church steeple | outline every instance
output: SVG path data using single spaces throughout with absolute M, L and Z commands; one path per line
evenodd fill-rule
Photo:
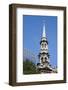
M 45 28 L 45 24 L 43 24 L 43 30 L 42 37 L 46 37 Z
M 43 25 L 42 36 L 40 43 L 40 48 L 39 59 L 40 63 L 38 68 L 40 71 L 40 73 L 44 72 L 45 73 L 50 72 L 49 69 L 49 61 L 50 63 L 49 58 L 48 46 L 48 42 L 46 38 L 45 26 L 45 22 Z M 48 71 L 47 69 L 48 67 Z
M 45 27 L 45 23 L 43 24 L 42 37 L 40 43 L 40 51 L 38 56 L 39 58 L 39 63 L 37 65 L 38 71 L 41 73 L 51 73 L 56 71 L 51 67 L 50 62 L 50 57 L 48 49 L 48 42 L 46 36 Z

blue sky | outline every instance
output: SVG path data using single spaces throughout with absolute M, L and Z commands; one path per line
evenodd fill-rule
M 46 36 L 48 41 L 48 45 L 50 57 L 50 61 L 51 65 L 56 66 L 57 66 L 57 17 L 55 16 L 38 16 L 24 15 L 23 18 L 24 26 L 23 31 L 24 29 L 24 35 L 23 33 L 24 37 L 24 48 L 25 48 L 31 51 L 36 57 L 36 62 L 40 61 L 38 60 L 38 56 L 40 49 L 40 41 L 42 36 L 43 26 L 43 21 L 45 24 L 46 32 Z

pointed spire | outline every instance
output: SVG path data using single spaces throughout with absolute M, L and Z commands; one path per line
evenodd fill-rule
M 46 37 L 45 28 L 45 24 L 43 24 L 43 32 L 42 37 Z

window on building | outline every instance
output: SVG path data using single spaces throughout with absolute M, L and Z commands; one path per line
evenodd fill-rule
M 44 48 L 44 44 L 42 44 L 42 48 Z
M 45 47 L 46 49 L 46 45 L 45 43 Z
M 46 48 L 46 44 L 44 44 L 46 43 L 42 44 L 42 48 Z
M 43 60 L 43 57 L 40 59 Z
M 45 63 L 45 58 L 42 57 L 41 59 L 42 63 Z
M 47 60 L 46 56 L 45 58 L 45 62 Z

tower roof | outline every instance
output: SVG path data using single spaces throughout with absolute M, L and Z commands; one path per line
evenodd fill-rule
M 48 45 L 48 42 L 46 36 L 45 27 L 45 23 L 43 23 L 43 28 L 42 37 L 40 43 L 41 45 L 42 42 L 46 42 Z
M 43 24 L 43 30 L 42 37 L 46 37 L 45 28 L 45 24 Z

